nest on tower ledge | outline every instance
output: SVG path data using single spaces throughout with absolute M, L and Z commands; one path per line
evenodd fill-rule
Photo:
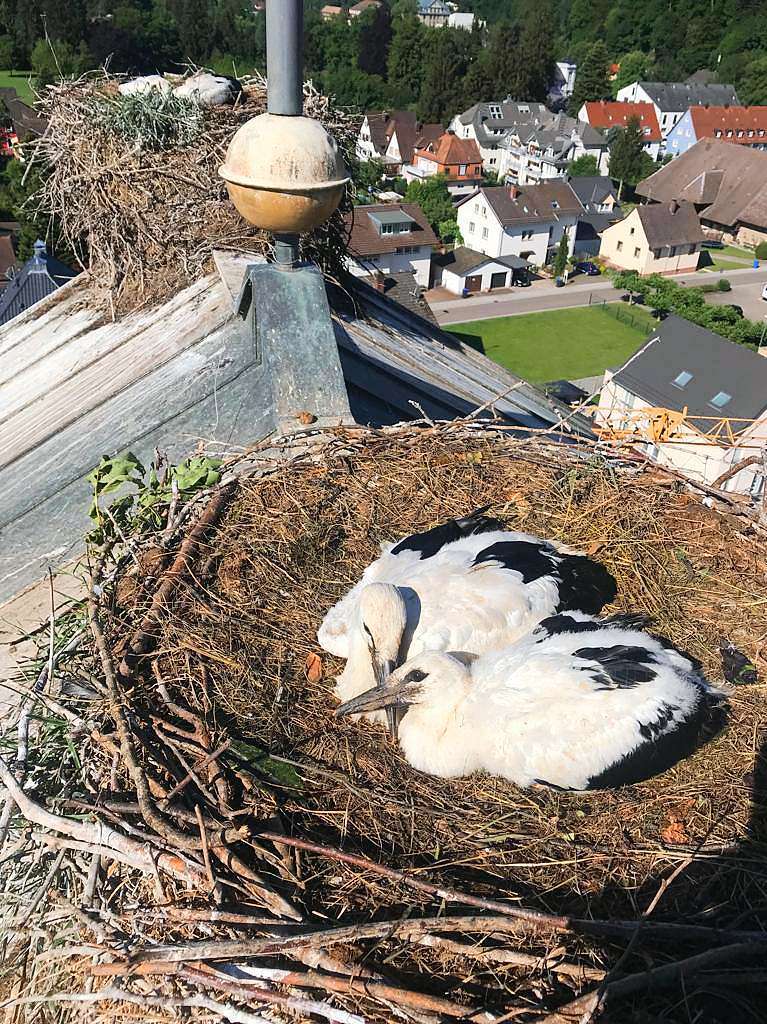
M 449 781 L 418 774 L 374 724 L 334 719 L 333 677 L 342 665 L 319 649 L 314 635 L 325 610 L 343 594 L 386 541 L 488 504 L 510 527 L 561 540 L 603 560 L 619 581 L 616 609 L 653 615 L 656 630 L 701 659 L 711 680 L 721 682 L 721 641 L 740 647 L 764 678 L 766 543 L 758 525 L 736 511 L 708 508 L 695 490 L 636 457 L 595 445 L 518 438 L 487 425 L 459 424 L 307 434 L 249 452 L 218 484 L 183 507 L 155 505 L 155 531 L 120 539 L 93 555 L 98 581 L 88 618 L 79 610 L 56 626 L 53 691 L 38 703 L 36 728 L 10 732 L 17 776 L 28 781 L 2 857 L 9 995 L 62 1002 L 80 991 L 90 1019 L 151 1010 L 153 1019 L 170 1019 L 182 1006 L 230 1021 L 319 1017 L 344 1024 L 396 1019 L 549 1022 L 587 1020 L 606 1003 L 610 1021 L 726 1019 L 734 1006 L 758 1020 L 765 948 L 767 717 L 762 684 L 732 688 L 732 724 L 717 740 L 657 779 L 613 792 L 524 791 L 485 774 Z M 50 653 L 45 638 L 37 681 L 45 689 Z
M 153 91 L 122 97 L 117 86 L 125 79 L 101 73 L 47 87 L 36 105 L 49 124 L 42 138 L 31 144 L 41 183 L 30 204 L 55 220 L 56 232 L 74 252 L 115 311 L 123 312 L 162 300 L 210 270 L 213 250 L 230 248 L 265 256 L 272 246 L 268 236 L 245 222 L 233 207 L 218 171 L 231 139 L 241 124 L 266 110 L 266 86 L 262 78 L 244 79 L 242 92 L 234 104 L 200 107 L 195 101 Z M 337 276 L 343 264 L 347 241 L 342 212 L 352 206 L 349 190 L 330 221 L 304 238 L 302 255 L 314 260 L 331 276 Z M 308 82 L 304 87 L 305 113 L 321 121 L 336 139 L 346 160 L 352 155 L 360 118 L 338 110 Z

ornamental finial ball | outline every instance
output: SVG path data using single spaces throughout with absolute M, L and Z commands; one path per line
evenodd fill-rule
M 335 140 L 317 120 L 304 116 L 289 116 L 265 113 L 253 118 L 240 127 L 232 139 L 219 174 L 226 182 L 230 198 L 241 215 L 251 224 L 274 233 L 299 233 L 311 230 L 328 219 L 340 202 L 349 177 Z

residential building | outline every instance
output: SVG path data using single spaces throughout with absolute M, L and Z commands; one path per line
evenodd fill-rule
M 399 174 L 403 165 L 412 162 L 416 147 L 424 146 L 440 137 L 445 130 L 441 124 L 421 123 L 411 111 L 370 112 L 364 116 L 358 136 L 355 151 L 356 158 L 361 161 L 380 160 L 386 165 L 386 173 L 392 175 Z
M 622 220 L 607 227 L 602 231 L 599 255 L 613 268 L 636 271 L 641 275 L 677 273 L 696 269 L 702 244 L 705 239 L 695 207 L 689 202 L 679 203 L 675 200 L 667 204 L 652 204 L 636 207 Z
M 445 27 L 448 23 L 449 18 L 452 12 L 452 8 L 443 0 L 418 0 L 418 15 L 419 20 L 429 27 L 438 28 Z
M 477 18 L 474 13 L 463 13 L 453 11 L 448 18 L 447 27 L 458 28 L 468 31 L 472 31 L 476 25 L 479 28 L 483 28 L 486 23 Z
M 601 241 L 600 233 L 611 224 L 622 218 L 622 211 L 617 196 L 617 191 L 610 176 L 578 176 L 566 178 L 582 205 L 585 212 L 578 220 L 573 253 L 577 256 L 593 256 L 599 253 Z
M 18 141 L 23 143 L 37 138 L 43 135 L 48 125 L 47 119 L 40 115 L 38 111 L 21 100 L 14 87 L 1 87 L 0 92 L 0 100 L 5 107 L 11 120 L 14 133 Z
M 482 180 L 482 158 L 477 143 L 471 139 L 461 139 L 451 132 L 446 132 L 435 141 L 416 149 L 412 164 L 404 165 L 403 174 L 407 182 L 418 181 L 440 174 L 446 177 L 448 190 L 455 195 L 462 195 L 475 190 Z
M 413 273 L 416 283 L 424 287 L 429 287 L 432 251 L 439 241 L 418 204 L 377 204 L 368 206 L 357 206 L 346 217 L 349 234 L 349 271 L 356 276 L 371 276 L 376 270 L 388 275 L 407 271 Z
M 738 146 L 719 139 L 704 139 L 639 183 L 636 190 L 639 195 L 656 202 L 667 203 L 674 199 L 694 203 L 704 230 L 709 237 L 752 247 L 767 239 L 767 153 L 748 146 Z
M 339 5 L 329 4 L 321 7 L 320 14 L 322 19 L 326 21 L 344 14 L 344 8 Z
M 637 81 L 618 90 L 616 100 L 633 103 L 640 102 L 648 102 L 653 104 L 661 133 L 664 139 L 691 106 L 720 105 L 741 105 L 733 85 L 687 81 L 682 83 L 641 82 Z
M 381 6 L 380 0 L 359 0 L 359 2 L 349 7 L 348 14 L 349 18 L 353 19 L 358 17 L 367 11 Z
M 559 110 L 573 94 L 577 69 L 577 65 L 571 59 L 565 59 L 555 62 L 553 76 L 548 93 L 549 101 Z
M 570 163 L 581 156 L 590 155 L 595 158 L 598 171 L 603 172 L 609 159 L 608 141 L 604 134 L 587 124 L 560 113 L 548 124 L 541 127 L 520 126 L 507 133 L 501 145 L 498 169 L 499 177 L 507 183 L 523 185 L 536 184 L 565 176 Z
M 527 279 L 528 261 L 519 257 L 513 256 L 491 257 L 473 250 L 463 245 L 434 258 L 434 286 L 439 285 L 456 294 L 487 292 L 510 287 L 514 284 Z
M 668 466 L 695 480 L 728 491 L 759 496 L 765 488 L 763 453 L 767 437 L 767 361 L 746 347 L 735 343 L 672 314 L 658 326 L 651 336 L 619 369 L 606 371 L 595 420 L 610 434 L 635 437 L 644 444 L 646 454 L 660 464 Z
M 611 130 L 625 128 L 631 119 L 638 119 L 644 140 L 643 149 L 655 161 L 659 160 L 662 138 L 654 106 L 650 103 L 634 103 L 610 101 L 585 102 L 578 112 L 578 119 L 606 133 L 609 139 Z
M 48 253 L 44 241 L 38 240 L 34 245 L 34 253 L 17 273 L 13 273 L 12 265 L 7 268 L 8 282 L 0 295 L 0 325 L 8 323 L 29 308 L 61 287 L 77 275 L 78 271 L 72 269 Z M 11 253 L 6 242 L 6 257 L 10 257 Z
M 568 240 L 568 250 L 571 255 L 574 248 L 577 222 L 584 210 L 571 186 L 565 181 L 557 180 L 534 186 L 521 187 L 515 186 L 482 187 L 474 194 L 460 201 L 457 207 L 457 222 L 466 246 L 474 250 L 493 257 L 518 256 L 539 267 L 549 263 L 564 234 Z
M 666 141 L 666 152 L 674 156 L 684 153 L 697 142 L 705 138 L 713 138 L 740 145 L 767 151 L 767 106 L 755 106 L 747 107 L 731 106 L 703 107 L 697 106 L 689 108 L 668 135 Z
M 453 118 L 448 128 L 460 138 L 473 139 L 479 146 L 485 170 L 498 173 L 500 155 L 499 148 L 503 140 L 508 133 L 519 126 L 538 126 L 552 122 L 556 116 L 542 103 L 534 102 L 527 103 L 508 100 L 484 103 L 478 103 Z

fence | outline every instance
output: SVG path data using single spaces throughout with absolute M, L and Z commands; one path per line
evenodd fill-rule
M 613 318 L 632 327 L 646 335 L 650 333 L 654 328 L 654 324 L 648 324 L 646 316 L 639 317 L 630 312 L 630 307 L 626 307 L 622 302 L 609 302 L 605 299 L 593 301 L 593 293 L 590 297 L 589 305 L 600 309 Z

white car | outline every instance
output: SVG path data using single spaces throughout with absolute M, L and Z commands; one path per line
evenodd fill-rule
M 763 287 L 762 291 L 761 296 L 763 300 L 767 300 L 767 285 L 766 283 Z

